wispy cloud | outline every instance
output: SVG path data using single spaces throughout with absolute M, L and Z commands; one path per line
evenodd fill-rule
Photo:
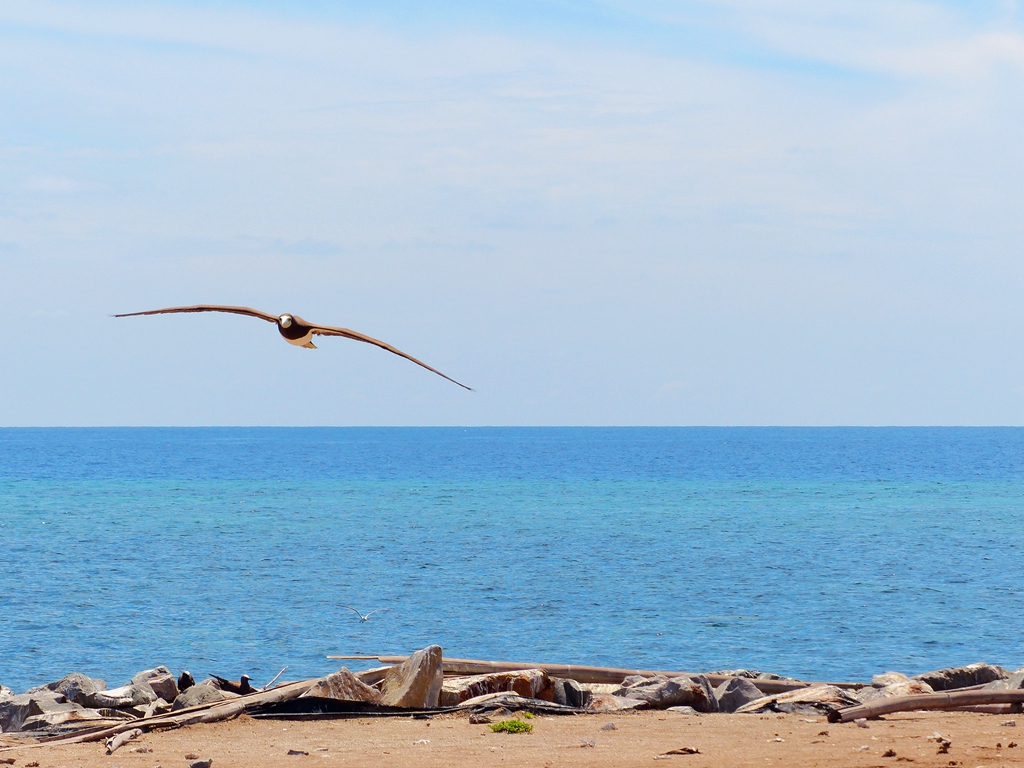
M 432 5 L 431 23 L 389 22 L 386 5 L 368 3 L 359 19 L 325 6 L 41 2 L 0 4 L 0 168 L 0 229 L 10 246 L 0 293 L 6 307 L 67 306 L 74 316 L 206 299 L 309 311 L 400 341 L 491 391 L 469 418 L 455 406 L 423 416 L 409 381 L 321 405 L 323 421 L 634 423 L 754 422 L 790 419 L 902 421 L 874 409 L 908 403 L 938 413 L 949 400 L 939 383 L 961 375 L 932 335 L 969 327 L 992 345 L 961 343 L 954 352 L 999 385 L 1022 371 L 1004 353 L 1017 344 L 1016 295 L 1024 154 L 1019 137 L 1024 101 L 1020 16 L 1013 5 L 805 1 L 585 2 L 493 6 L 486 21 L 468 21 L 457 6 Z M 171 365 L 165 390 L 136 409 L 154 414 L 187 388 Z M 107 391 L 109 376 L 88 395 L 114 413 L 131 391 Z M 4 353 L 46 373 L 49 359 L 28 346 Z M 222 351 L 228 378 L 248 364 L 228 344 Z M 887 391 L 857 411 L 857 398 L 881 380 Z M 264 401 L 252 396 L 253 419 L 266 423 Z

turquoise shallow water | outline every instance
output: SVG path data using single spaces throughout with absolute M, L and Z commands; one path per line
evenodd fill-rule
M 0 683 L 19 690 L 77 670 L 118 683 L 151 664 L 236 675 L 245 670 L 261 683 L 289 664 L 288 676 L 315 675 L 337 668 L 327 653 L 403 653 L 436 641 L 452 656 L 706 670 L 747 666 L 808 678 L 862 679 L 887 668 L 913 672 L 981 659 L 1014 667 L 1024 664 L 1021 611 L 1024 502 L 1024 429 L 0 429 Z M 389 609 L 362 625 L 340 605 Z

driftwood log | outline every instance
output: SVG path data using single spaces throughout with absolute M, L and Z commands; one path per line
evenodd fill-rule
M 518 671 L 530 669 L 541 669 L 555 677 L 571 679 L 583 683 L 618 684 L 631 675 L 676 677 L 681 676 L 692 676 L 697 673 L 674 671 L 648 670 L 538 663 L 502 662 L 468 659 L 444 658 L 442 662 L 445 675 L 471 675 Z M 790 680 L 748 679 L 758 689 L 767 694 L 782 693 L 815 685 L 827 684 L 846 689 L 857 689 L 865 686 L 860 683 L 812 683 Z M 327 659 L 342 660 L 376 660 L 383 664 L 400 664 L 409 657 L 404 656 L 329 655 Z M 725 675 L 705 674 L 711 685 L 716 686 L 734 677 Z
M 125 744 L 143 734 L 142 729 L 136 728 L 121 733 L 115 736 L 110 737 L 106 742 L 107 755 L 110 755 L 119 748 Z
M 178 727 L 200 723 L 209 723 L 238 717 L 248 706 L 284 701 L 301 696 L 311 687 L 315 679 L 288 683 L 266 692 L 257 692 L 222 701 L 212 702 L 164 715 L 130 720 L 119 725 L 64 734 L 40 740 L 40 744 L 57 742 L 72 743 L 88 742 L 104 740 L 134 729 L 146 731 L 153 729 Z
M 942 692 L 881 699 L 857 706 L 843 708 L 830 713 L 828 717 L 830 722 L 844 723 L 863 718 L 872 718 L 891 713 L 918 710 L 943 710 L 967 707 L 1018 704 L 1024 703 L 1024 690 L 973 690 L 967 691 Z

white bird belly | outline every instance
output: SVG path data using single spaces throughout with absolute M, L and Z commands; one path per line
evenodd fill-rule
M 290 344 L 302 347 L 311 343 L 313 336 L 313 332 L 312 329 L 303 336 L 296 339 L 284 338 Z

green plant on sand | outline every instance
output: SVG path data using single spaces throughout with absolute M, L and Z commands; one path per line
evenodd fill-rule
M 527 733 L 532 732 L 533 728 L 532 724 L 523 721 L 515 717 L 514 719 L 506 720 L 488 725 L 492 731 L 497 733 L 501 732 L 513 734 L 516 733 Z

